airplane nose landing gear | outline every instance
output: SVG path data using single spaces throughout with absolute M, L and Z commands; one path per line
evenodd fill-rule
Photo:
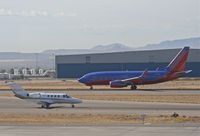
M 90 86 L 90 90 L 93 90 L 93 86 Z

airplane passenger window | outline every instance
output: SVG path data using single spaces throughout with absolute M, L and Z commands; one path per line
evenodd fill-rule
M 53 95 L 50 96 L 53 97 Z
M 58 97 L 60 97 L 59 94 Z
M 62 96 L 65 98 L 65 95 Z

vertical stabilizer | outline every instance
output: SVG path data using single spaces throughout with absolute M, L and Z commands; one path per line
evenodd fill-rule
M 24 98 L 27 97 L 28 93 L 27 91 L 26 91 L 19 85 L 14 82 L 7 82 L 7 83 L 10 87 L 12 90 L 12 91 L 15 95 L 16 96 L 20 98 Z
M 190 47 L 184 47 L 176 56 L 170 63 L 167 67 L 167 69 L 168 69 L 172 72 L 180 72 L 185 70 L 185 67 L 187 59 L 189 52 Z

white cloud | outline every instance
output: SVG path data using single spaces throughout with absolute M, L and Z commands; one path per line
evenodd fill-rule
M 74 17 L 78 15 L 75 13 L 69 13 L 71 14 L 67 14 L 67 16 L 72 17 Z
M 76 17 L 78 15 L 75 13 L 67 13 L 67 14 L 63 11 L 62 11 L 55 13 L 54 16 L 57 17 L 65 16 L 70 17 Z
M 0 16 L 16 16 L 31 17 L 35 17 L 40 16 L 47 17 L 45 16 L 60 17 L 65 17 L 63 16 L 72 17 L 77 16 L 77 14 L 75 13 L 64 14 L 66 13 L 63 11 L 52 13 L 46 12 L 48 11 L 40 10 L 30 10 L 14 11 L 10 9 L 2 9 L 4 8 L 0 9 Z
M 0 9 L 0 16 L 11 16 L 15 14 L 11 11 L 13 10 L 10 10 Z
M 25 16 L 33 16 L 31 17 L 40 16 L 48 16 L 48 13 L 45 11 L 40 11 L 32 10 L 28 12 L 24 11 L 22 15 L 21 13 L 20 15 Z
M 59 12 L 54 14 L 54 16 L 58 17 L 59 16 L 64 16 L 66 14 L 62 11 Z

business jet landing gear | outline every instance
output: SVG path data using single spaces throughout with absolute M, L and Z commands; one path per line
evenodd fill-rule
M 70 106 L 73 108 L 75 108 L 75 105 L 73 104 Z
M 49 109 L 49 104 L 43 104 L 42 103 L 41 108 L 44 108 Z
M 137 90 L 137 86 L 135 85 L 131 85 L 131 90 Z

